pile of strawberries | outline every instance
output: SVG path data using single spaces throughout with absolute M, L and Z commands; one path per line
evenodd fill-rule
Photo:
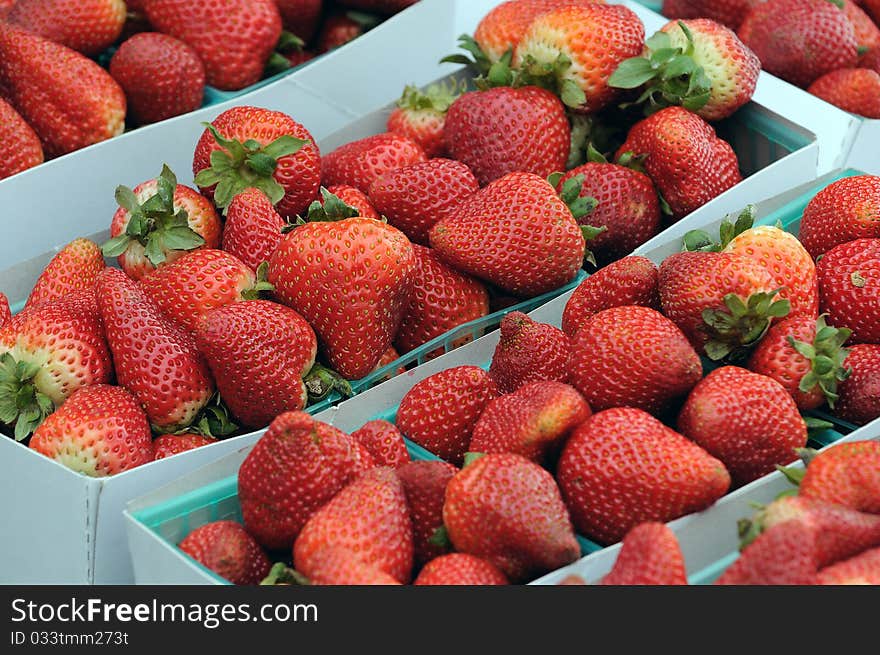
M 662 13 L 668 17 L 678 19 L 713 19 L 736 31 L 739 37 L 760 59 L 763 69 L 845 110 L 869 118 L 880 119 L 880 0 L 663 0 Z

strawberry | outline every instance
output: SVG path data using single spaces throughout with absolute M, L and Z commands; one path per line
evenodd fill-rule
M 59 299 L 81 290 L 93 292 L 98 276 L 105 266 L 100 248 L 92 241 L 80 238 L 73 241 L 61 249 L 52 259 L 37 279 L 25 305 L 25 309 L 33 308 L 51 301 Z
M 802 243 L 811 256 L 816 259 L 837 245 L 862 238 L 880 238 L 880 222 L 876 218 L 880 213 L 880 176 L 868 175 L 861 175 L 842 179 L 828 185 L 812 199 L 804 210 L 800 226 L 799 236 Z
M 581 326 L 591 317 L 602 310 L 620 306 L 633 305 L 648 307 L 657 310 L 661 309 L 658 288 L 658 271 L 656 265 L 647 258 L 640 256 L 629 256 L 602 268 L 582 282 L 569 297 L 562 315 L 562 329 L 570 337 L 574 337 Z
M 221 520 L 202 525 L 191 532 L 177 545 L 181 550 L 207 568 L 236 585 L 257 585 L 269 573 L 271 562 L 255 539 L 238 523 L 228 520 Z
M 381 217 L 366 194 L 355 187 L 347 185 L 332 185 L 326 190 L 357 211 L 359 216 L 366 218 L 371 218 L 380 219 Z M 321 201 L 324 204 L 323 198 Z
M 583 578 L 578 575 L 574 574 L 569 574 L 559 582 L 556 584 L 563 586 L 583 586 L 588 584 Z
M 875 119 L 880 118 L 880 73 L 866 68 L 841 68 L 825 74 L 814 81 L 808 88 L 808 92 L 846 111 L 866 117 Z
M 419 566 L 447 552 L 449 544 L 433 538 L 443 524 L 442 515 L 446 486 L 458 470 L 453 465 L 440 461 L 412 461 L 404 464 L 395 471 L 403 485 L 413 525 L 415 564 Z
M 880 0 L 862 0 L 861 4 L 866 12 L 876 23 L 880 24 Z
M 324 20 L 316 41 L 316 49 L 318 53 L 325 53 L 342 46 L 362 35 L 366 30 L 366 25 L 344 13 L 332 13 Z
M 207 312 L 196 332 L 196 341 L 200 352 L 204 355 L 215 378 L 222 398 L 235 417 L 248 427 L 259 428 L 266 426 L 277 416 L 285 412 L 301 410 L 306 406 L 308 398 L 304 378 L 314 364 L 318 341 L 310 325 L 292 309 L 264 300 L 253 300 L 247 302 L 227 304 Z
M 146 416 L 134 397 L 122 388 L 104 384 L 97 384 L 79 389 L 35 430 L 29 444 L 30 448 L 64 465 L 74 471 L 92 477 L 103 477 L 129 470 L 153 460 L 150 429 Z
M 294 34 L 304 41 L 311 41 L 315 35 L 321 15 L 323 1 L 319 0 L 275 0 L 281 17 L 284 29 Z
M 325 186 L 342 185 L 354 186 L 364 193 L 369 193 L 371 184 L 385 173 L 427 160 L 424 152 L 418 144 L 405 136 L 389 133 L 382 133 L 345 144 L 321 158 L 322 180 Z
M 0 97 L 0 145 L 0 180 L 38 165 L 44 160 L 40 139 L 34 131 L 15 110 L 12 106 Z
M 858 0 L 858 4 L 852 0 L 843 0 L 843 10 L 853 27 L 859 54 L 866 50 L 870 50 L 880 46 L 880 28 L 872 20 L 865 10 L 860 7 L 861 0 Z
M 123 91 L 110 75 L 96 63 L 76 52 L 46 39 L 23 31 L 0 21 L 0 96 L 9 102 L 39 136 L 45 156 L 50 159 L 121 134 L 124 129 L 126 101 Z
M 568 373 L 567 365 L 571 343 L 566 334 L 552 325 L 535 322 L 527 315 L 517 311 L 507 314 L 502 320 L 500 328 L 500 338 L 492 357 L 489 373 L 501 393 L 510 393 L 529 382 L 543 380 L 564 381 Z
M 403 436 L 394 424 L 384 420 L 373 420 L 367 422 L 359 429 L 351 433 L 351 437 L 362 444 L 372 456 L 377 466 L 387 466 L 397 469 L 409 462 L 410 458 Z
M 630 129 L 626 140 L 617 153 L 618 158 L 629 151 L 638 156 L 646 156 L 644 167 L 660 194 L 671 210 L 672 217 L 677 220 L 707 203 L 742 180 L 736 155 L 729 143 L 717 137 L 714 128 L 697 115 L 681 107 L 673 106 L 661 110 L 638 123 Z
M 83 387 L 110 382 L 113 369 L 110 355 L 92 292 L 82 291 L 59 300 L 38 306 L 13 316 L 0 330 L 0 423 L 15 424 L 14 437 L 20 441 L 27 437 L 56 407 L 60 407 L 70 395 Z
M 11 10 L 13 6 L 17 0 L 0 0 L 0 19 L 5 18 Z
M 378 212 L 385 216 L 390 223 L 405 233 L 413 243 L 427 245 L 429 238 L 429 230 L 438 221 L 452 212 L 462 200 L 473 195 L 479 188 L 476 178 L 467 166 L 457 161 L 437 158 L 387 172 L 376 179 L 369 188 L 369 199 Z
M 606 545 L 617 542 L 638 524 L 648 521 L 665 522 L 707 508 L 727 492 L 730 485 L 730 476 L 723 464 L 700 447 L 642 410 L 622 406 L 595 414 L 575 430 L 565 446 L 557 468 L 557 479 L 574 524 L 579 532 Z
M 859 66 L 862 68 L 866 68 L 874 71 L 880 74 L 880 46 L 878 46 L 873 48 L 862 57 L 859 62 Z
M 880 514 L 880 442 L 872 441 L 857 442 L 836 444 L 816 454 L 810 461 L 800 482 L 799 496 L 840 505 L 861 512 Z
M 107 268 L 99 275 L 96 287 L 99 308 L 114 363 L 118 383 L 132 393 L 145 410 L 150 421 L 157 431 L 172 432 L 189 426 L 214 393 L 214 384 L 210 372 L 191 335 L 164 317 L 158 307 L 151 301 L 138 284 L 118 269 Z
M 684 585 L 688 584 L 684 560 L 677 538 L 665 524 L 653 522 L 647 522 L 634 527 L 626 534 L 614 565 L 610 572 L 603 577 L 600 584 L 605 585 Z
M 841 68 L 854 67 L 857 57 L 857 43 L 852 23 L 838 5 L 827 0 L 769 0 L 754 7 L 744 19 L 738 30 L 738 36 L 760 59 L 764 70 L 798 86 L 806 87 L 825 73 Z
M 840 399 L 835 409 L 835 415 L 842 419 L 858 425 L 866 424 L 880 416 L 880 348 L 880 344 L 876 345 L 853 345 L 843 365 L 852 370 L 849 378 L 841 384 L 839 389 Z
M 880 585 L 880 547 L 865 551 L 847 560 L 825 568 L 819 571 L 817 581 L 819 585 Z
M 376 366 L 370 374 L 374 373 L 394 363 L 401 357 L 394 347 L 390 347 L 382 356 Z M 398 366 L 397 368 L 386 373 L 383 377 L 376 381 L 376 384 L 389 380 L 393 377 L 406 372 L 406 368 L 403 366 Z
M 454 100 L 460 95 L 457 91 L 457 85 L 453 84 L 451 88 L 447 85 L 438 83 L 429 86 L 424 92 L 413 86 L 407 86 L 393 111 L 388 118 L 386 126 L 387 131 L 407 137 L 419 144 L 428 158 L 445 156 L 444 130 L 446 113 Z
M 489 561 L 464 553 L 452 553 L 435 558 L 424 567 L 414 581 L 413 585 L 508 585 L 507 577 Z
M 675 401 L 684 396 L 699 382 L 702 376 L 702 366 L 698 355 L 679 328 L 671 321 L 655 310 L 636 306 L 622 306 L 601 311 L 586 321 L 574 338 L 568 363 L 569 382 L 583 394 L 593 410 L 600 410 L 615 407 L 634 407 L 659 415 L 668 410 Z
M 672 19 L 682 19 L 707 18 L 718 22 L 734 30 L 738 29 L 745 16 L 752 7 L 764 0 L 663 0 L 662 7 L 662 15 Z
M 289 116 L 281 112 L 249 106 L 237 106 L 226 110 L 210 123 L 196 145 L 193 161 L 193 171 L 196 183 L 206 197 L 212 198 L 217 208 L 226 209 L 235 195 L 251 187 L 263 190 L 283 217 L 290 219 L 304 212 L 318 194 L 321 176 L 320 152 L 308 130 Z
M 379 568 L 360 559 L 357 554 L 348 548 L 334 545 L 326 545 L 317 549 L 310 557 L 308 582 L 312 585 L 401 585 L 396 579 Z
M 285 225 L 285 221 L 278 213 L 272 203 L 263 191 L 253 188 L 248 188 L 235 196 L 229 204 L 222 236 L 222 249 L 239 259 L 255 272 L 263 262 L 268 261 L 282 239 L 282 229 Z
M 570 210 L 547 181 L 531 173 L 512 173 L 492 183 L 461 203 L 456 210 L 440 220 L 430 230 L 430 243 L 444 261 L 458 269 L 494 284 L 515 295 L 531 297 L 553 290 L 572 280 L 581 266 L 585 252 L 584 236 Z
M 122 0 L 18 0 L 7 17 L 8 23 L 87 55 L 96 55 L 114 43 L 120 35 L 126 18 L 126 3 Z
M 481 187 L 515 171 L 533 173 L 544 178 L 554 172 L 564 170 L 571 144 L 570 127 L 563 104 L 549 91 L 533 86 L 521 88 L 500 87 L 466 93 L 453 102 L 448 111 L 444 129 L 444 138 L 447 150 L 451 157 L 467 165 L 473 172 Z
M 320 548 L 330 545 L 349 549 L 358 560 L 375 567 L 402 583 L 409 581 L 413 565 L 413 532 L 403 486 L 391 467 L 379 467 L 362 474 L 313 514 L 297 537 L 293 550 L 295 568 L 307 577 L 311 577 L 311 559 Z
M 526 384 L 512 393 L 504 395 L 489 402 L 475 425 L 468 450 L 481 453 L 516 453 L 542 465 L 558 454 L 572 430 L 585 421 L 590 415 L 590 408 L 582 395 L 569 385 L 554 381 L 538 381 Z
M 385 15 L 391 15 L 399 12 L 414 4 L 418 0 L 340 0 L 339 4 L 347 8 L 356 9 L 368 12 L 373 12 Z
M 0 328 L 3 328 L 6 324 L 10 322 L 12 317 L 11 313 L 8 299 L 6 295 L 0 292 Z
M 195 110 L 202 106 L 205 84 L 205 68 L 194 49 L 183 42 L 170 36 L 158 33 L 146 32 L 136 34 L 124 42 L 114 54 L 109 65 L 110 73 L 123 89 L 128 100 L 130 120 L 141 125 L 156 122 Z
M 140 280 L 161 265 L 175 261 L 187 251 L 202 247 L 217 248 L 220 240 L 221 227 L 220 220 L 212 204 L 191 188 L 178 184 L 176 175 L 165 164 L 159 177 L 146 181 L 132 189 L 122 186 L 117 187 L 115 196 L 119 206 L 112 219 L 110 229 L 111 239 L 102 245 L 103 256 L 116 258 L 121 268 L 133 279 Z
M 812 585 L 816 583 L 818 569 L 814 530 L 799 521 L 788 521 L 777 525 L 763 533 L 743 551 L 739 558 L 725 571 L 715 584 L 724 585 Z
M 445 264 L 435 252 L 429 248 L 413 244 L 416 265 L 413 275 L 413 286 L 394 343 L 399 352 L 406 353 L 439 336 L 465 323 L 486 316 L 489 312 L 489 297 L 485 286 L 477 280 Z
M 200 447 L 210 445 L 219 441 L 215 438 L 194 433 L 183 433 L 181 434 L 166 434 L 158 437 L 152 441 L 153 459 L 158 460 Z
M 852 330 L 851 343 L 880 343 L 880 238 L 859 239 L 838 245 L 826 252 L 817 264 L 821 312 L 829 314 L 829 320 L 834 324 L 844 325 Z
M 361 466 L 353 442 L 348 435 L 302 412 L 288 412 L 275 418 L 264 435 L 259 439 L 240 467 L 238 475 L 238 490 L 244 524 L 249 533 L 263 546 L 270 549 L 289 549 L 305 524 L 314 513 L 341 490 L 358 473 Z
M 405 436 L 437 456 L 458 466 L 463 461 L 475 424 L 489 401 L 498 396 L 495 384 L 484 370 L 474 366 L 459 366 L 438 372 L 415 384 L 402 399 L 397 412 L 396 425 Z

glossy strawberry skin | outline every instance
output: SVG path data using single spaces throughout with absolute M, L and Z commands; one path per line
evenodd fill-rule
M 852 330 L 851 343 L 880 343 L 880 238 L 868 239 L 859 239 L 835 246 L 820 259 L 817 266 L 821 311 L 828 314 L 829 323 L 846 327 Z
M 413 583 L 415 585 L 504 585 L 508 584 L 506 576 L 488 561 L 474 556 L 462 553 L 452 553 L 437 558 L 428 563 L 421 571 Z
M 385 173 L 428 160 L 424 152 L 418 144 L 406 137 L 390 133 L 383 133 L 351 142 L 340 147 L 322 158 L 322 178 L 324 186 L 343 185 L 351 185 L 368 194 L 374 181 Z
M 818 567 L 816 556 L 815 534 L 813 530 L 798 521 L 787 521 L 772 528 L 763 533 L 743 551 L 739 558 L 722 575 L 715 584 L 722 585 L 816 585 Z
M 328 187 L 328 191 L 350 206 L 354 207 L 359 213 L 360 217 L 369 218 L 380 219 L 381 217 L 366 194 L 355 187 L 347 185 L 336 185 Z
M 527 315 L 520 312 L 511 312 L 502 319 L 499 342 L 493 354 L 489 372 L 501 393 L 511 393 L 527 383 L 542 380 L 565 381 L 568 374 L 568 364 L 571 342 L 566 334 L 552 325 L 535 322 Z
M 235 585 L 257 585 L 267 576 L 271 567 L 271 562 L 257 542 L 245 530 L 239 523 L 227 520 L 208 523 L 190 532 L 177 547 L 202 564 Z
M 38 165 L 44 161 L 42 148 L 39 138 L 35 132 L 9 103 L 0 97 L 0 143 L 3 147 L 0 151 L 0 180 Z
M 357 430 L 351 433 L 351 437 L 361 443 L 373 457 L 377 466 L 388 466 L 395 469 L 399 468 L 411 460 L 402 435 L 395 425 L 385 420 L 371 420 Z
M 308 569 L 310 574 L 308 580 L 311 585 L 400 585 L 397 580 L 377 567 L 360 560 L 355 552 L 345 547 L 331 545 L 318 548 L 310 558 Z
M 396 107 L 389 116 L 386 125 L 387 131 L 407 137 L 420 145 L 428 158 L 441 157 L 446 153 L 444 138 L 445 114 L 431 109 L 409 109 L 401 107 Z
M 197 448 L 213 444 L 217 442 L 215 438 L 193 433 L 185 433 L 183 434 L 170 434 L 162 435 L 154 439 L 152 443 L 153 458 L 156 460 L 168 457 Z
M 93 292 L 98 276 L 105 266 L 100 248 L 93 242 L 87 239 L 76 239 L 64 247 L 47 265 L 36 281 L 25 305 L 25 309 L 30 309 L 82 290 Z
M 282 239 L 282 232 L 285 222 L 266 195 L 258 189 L 250 188 L 235 196 L 229 205 L 222 235 L 222 249 L 241 260 L 254 271 L 264 262 L 268 261 Z
M 835 415 L 842 419 L 858 425 L 864 425 L 880 416 L 880 345 L 870 344 L 860 344 L 851 347 L 849 355 L 843 365 L 852 369 L 851 376 L 839 386 L 840 399 L 835 409 Z
M 325 53 L 342 46 L 365 33 L 362 25 L 345 14 L 333 13 L 325 19 L 317 38 L 316 45 L 317 52 Z
M 859 584 L 880 585 L 880 548 L 873 548 L 853 557 L 847 560 L 825 568 L 819 571 L 817 581 L 819 585 L 840 585 Z
M 419 566 L 447 552 L 449 547 L 431 542 L 435 533 L 443 524 L 443 509 L 446 487 L 458 469 L 447 462 L 422 460 L 408 462 L 399 467 L 396 472 L 404 487 L 413 527 L 415 564 Z
M 12 316 L 11 313 L 8 299 L 6 295 L 0 292 L 0 328 L 2 328 L 10 321 Z
M 867 118 L 876 119 L 880 118 L 880 73 L 866 68 L 845 68 L 829 72 L 814 81 L 808 88 L 808 92 L 819 97 L 841 109 Z
M 612 569 L 601 581 L 601 585 L 688 585 L 684 559 L 677 539 L 672 531 L 663 523 L 645 522 L 631 529 L 624 538 L 618 556 Z
M 872 441 L 836 444 L 822 451 L 812 459 L 801 482 L 799 492 L 800 496 L 840 505 L 862 512 L 880 514 L 880 442 Z
M 126 14 L 126 4 L 121 0 L 20 0 L 13 7 L 8 17 L 9 23 L 57 43 L 61 44 L 87 55 L 96 55 L 116 41 L 122 30 Z
M 861 175 L 833 182 L 817 194 L 808 204 L 803 213 L 800 226 L 799 237 L 803 245 L 814 259 L 840 244 L 862 238 L 880 238 L 880 222 L 876 218 L 880 213 L 880 176 L 868 175 Z
M 322 0 L 274 0 L 281 16 L 284 28 L 307 42 L 311 41 L 317 30 L 322 10 Z

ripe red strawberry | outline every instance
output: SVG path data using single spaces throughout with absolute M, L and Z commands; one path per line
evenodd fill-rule
M 665 524 L 653 522 L 645 522 L 631 529 L 624 538 L 618 556 L 612 569 L 601 581 L 601 585 L 684 585 L 688 583 L 684 560 L 678 541 L 674 533 Z
M 325 18 L 316 41 L 316 49 L 318 53 L 325 53 L 342 46 L 362 35 L 366 29 L 365 25 L 344 13 L 332 13 Z
M 487 315 L 489 311 L 489 299 L 487 290 L 481 282 L 446 265 L 435 252 L 429 248 L 414 244 L 415 264 L 412 289 L 394 343 L 399 352 L 406 353 L 460 325 Z
M 257 585 L 268 575 L 272 563 L 255 539 L 238 523 L 228 520 L 223 520 L 202 525 L 191 532 L 181 541 L 178 547 L 194 559 L 235 585 Z
M 396 425 L 406 437 L 443 459 L 459 467 L 463 461 L 475 424 L 489 401 L 498 396 L 495 384 L 484 370 L 475 366 L 459 366 L 438 372 L 415 384 L 401 400 L 396 419 Z
M 458 470 L 448 462 L 436 461 L 411 461 L 400 466 L 396 472 L 404 487 L 413 527 L 415 565 L 419 566 L 447 552 L 449 545 L 432 538 L 443 523 L 442 515 L 446 486 Z
M 210 445 L 218 441 L 216 438 L 195 433 L 184 433 L 180 434 L 166 434 L 155 438 L 152 442 L 153 459 L 158 460 L 200 447 Z
M 568 366 L 570 383 L 583 394 L 594 411 L 617 407 L 635 407 L 656 415 L 662 414 L 677 400 L 685 396 L 702 378 L 702 366 L 698 355 L 679 328 L 670 320 L 655 310 L 636 306 L 624 306 L 603 310 L 586 321 L 573 340 Z
M 360 217 L 380 219 L 380 215 L 373 205 L 370 199 L 366 194 L 355 187 L 347 185 L 333 185 L 326 190 L 337 197 L 343 202 L 356 210 Z
M 645 155 L 644 167 L 662 197 L 670 207 L 674 219 L 680 219 L 710 201 L 742 180 L 736 155 L 729 143 L 716 136 L 714 128 L 697 115 L 681 107 L 674 106 L 664 109 L 641 121 L 631 128 L 626 140 L 617 153 L 618 158 L 629 151 L 638 156 Z
M 43 163 L 43 153 L 39 138 L 34 131 L 15 110 L 12 106 L 0 97 L 0 180 Z
M 424 567 L 414 581 L 413 585 L 505 585 L 509 584 L 505 575 L 495 566 L 487 560 L 463 553 L 453 553 L 435 558 Z
M 202 106 L 205 84 L 205 68 L 195 51 L 185 43 L 168 35 L 151 32 L 141 32 L 126 40 L 113 55 L 109 67 L 110 73 L 123 89 L 128 100 L 129 119 L 137 124 L 153 123 L 198 109 Z
M 374 373 L 383 368 L 396 362 L 400 357 L 399 353 L 391 346 L 382 356 L 376 366 L 371 373 Z M 406 368 L 403 366 L 398 366 L 397 368 L 386 373 L 383 377 L 376 381 L 377 384 L 388 380 L 395 376 L 406 372 Z
M 775 526 L 763 533 L 743 551 L 739 558 L 728 568 L 715 583 L 721 585 L 816 585 L 818 567 L 816 555 L 815 532 L 800 521 L 788 521 Z
M 8 300 L 7 296 L 0 291 L 0 328 L 2 328 L 10 321 L 12 317 Z
M 833 324 L 845 326 L 852 330 L 851 342 L 856 343 L 880 343 L 880 238 L 868 239 L 858 239 L 837 246 L 826 252 L 817 264 L 821 311 L 829 315 L 829 321 Z
M 858 425 L 866 424 L 880 416 L 880 344 L 874 345 L 867 344 L 853 346 L 847 358 L 844 362 L 845 367 L 852 369 L 851 376 L 839 387 L 840 399 L 835 409 L 835 415 L 842 419 Z
M 217 207 L 226 209 L 235 195 L 248 188 L 255 187 L 266 193 L 281 215 L 289 219 L 303 213 L 318 195 L 321 177 L 320 152 L 312 136 L 306 128 L 284 113 L 250 106 L 236 106 L 220 114 L 203 133 L 196 146 L 193 161 L 194 180 L 205 196 L 213 199 Z
M 385 420 L 371 420 L 357 430 L 351 433 L 351 437 L 361 443 L 372 456 L 377 466 L 387 466 L 397 469 L 411 460 L 405 444 L 403 436 L 395 425 Z
M 874 71 L 880 74 L 880 45 L 872 49 L 860 58 L 859 65 L 862 68 L 866 68 Z
M 46 158 L 56 157 L 123 133 L 126 108 L 125 94 L 113 78 L 96 63 L 82 55 L 61 45 L 26 32 L 0 21 L 0 95 L 9 102 L 38 135 Z
M 173 432 L 189 426 L 214 393 L 214 383 L 203 357 L 198 353 L 193 337 L 166 318 L 138 285 L 118 269 L 106 268 L 98 277 L 96 289 L 100 312 L 114 364 L 118 383 L 132 393 L 145 410 L 151 423 L 158 431 Z
M 461 203 L 454 212 L 443 218 L 430 229 L 430 243 L 444 261 L 458 269 L 490 282 L 515 295 L 530 297 L 550 291 L 572 280 L 581 266 L 586 249 L 583 234 L 570 210 L 547 181 L 531 173 L 512 173 L 492 183 Z
M 347 379 L 359 379 L 369 374 L 389 347 L 398 328 L 412 289 L 415 260 L 412 245 L 398 229 L 374 219 L 354 217 L 336 221 L 305 223 L 286 235 L 270 259 L 269 278 L 278 299 L 298 312 L 312 325 L 322 342 L 331 366 Z
M 872 49 L 880 45 L 880 29 L 861 6 L 862 0 L 842 0 L 843 4 L 842 10 L 852 24 L 860 56 L 863 51 Z
M 473 172 L 481 187 L 515 171 L 529 172 L 544 177 L 564 169 L 570 148 L 570 128 L 562 102 L 547 90 L 532 86 L 520 88 L 501 87 L 466 93 L 458 98 L 449 108 L 444 129 L 445 144 L 451 157 L 467 165 Z
M 228 304 L 207 312 L 196 332 L 196 341 L 200 352 L 204 355 L 217 383 L 221 396 L 233 415 L 248 427 L 259 428 L 266 426 L 277 416 L 285 412 L 301 410 L 307 405 L 308 395 L 303 379 L 314 364 L 317 346 L 315 333 L 306 321 L 292 309 L 264 300 L 252 300 L 245 302 Z
M 105 266 L 100 248 L 92 241 L 80 238 L 73 241 L 60 250 L 47 265 L 36 281 L 25 305 L 26 310 L 82 290 L 93 292 L 98 276 Z
M 245 527 L 262 546 L 271 549 L 289 549 L 302 528 L 313 514 L 350 482 L 359 471 L 361 465 L 352 439 L 341 431 L 302 412 L 288 412 L 277 417 L 254 446 L 239 469 L 238 478 L 239 499 Z
M 132 189 L 120 185 L 116 190 L 116 200 L 120 206 L 112 218 L 110 229 L 111 239 L 102 245 L 103 256 L 116 257 L 119 264 L 129 277 L 139 280 L 163 264 L 173 262 L 187 251 L 202 247 L 217 248 L 220 240 L 221 227 L 220 220 L 212 204 L 191 188 L 178 184 L 175 174 L 164 165 L 159 177 L 146 181 Z
M 109 382 L 114 370 L 92 292 L 82 291 L 14 315 L 0 330 L 0 423 L 15 424 L 14 437 L 20 441 L 29 435 L 56 407 L 60 407 L 72 393 L 84 387 Z
M 146 416 L 135 398 L 122 388 L 105 384 L 98 384 L 81 388 L 35 430 L 29 442 L 29 447 L 75 471 L 91 477 L 103 477 L 129 470 L 153 460 L 150 428 Z
M 399 12 L 414 4 L 418 0 L 340 0 L 339 4 L 348 8 L 362 10 L 368 12 L 373 12 L 385 15 L 391 15 Z
M 259 189 L 248 188 L 235 196 L 229 204 L 222 236 L 222 249 L 241 260 L 254 271 L 264 262 L 268 261 L 282 239 L 282 229 L 285 225 L 285 221 L 278 213 L 266 194 Z
M 764 0 L 663 0 L 662 7 L 662 14 L 668 18 L 679 19 L 707 18 L 718 22 L 734 30 L 738 29 L 742 21 L 751 8 Z
M 760 58 L 763 69 L 801 87 L 806 87 L 822 75 L 830 71 L 855 66 L 857 57 L 857 43 L 852 23 L 841 8 L 829 0 L 769 0 L 754 7 L 743 21 L 738 31 L 738 37 Z
M 457 85 L 450 86 L 438 83 L 430 86 L 424 91 L 420 91 L 416 86 L 407 86 L 393 111 L 388 118 L 386 126 L 387 131 L 405 136 L 418 143 L 429 158 L 444 156 L 446 151 L 444 140 L 444 130 L 446 114 L 451 104 L 458 96 Z
M 309 575 L 308 580 L 310 585 L 397 585 L 401 584 L 396 579 L 376 566 L 359 559 L 358 554 L 348 548 L 334 545 L 327 545 L 319 548 L 311 555 L 309 563 Z
M 342 185 L 354 186 L 364 193 L 369 193 L 371 184 L 385 173 L 427 160 L 424 152 L 418 144 L 405 136 L 389 133 L 383 133 L 348 143 L 323 156 L 321 161 L 322 179 L 325 186 Z
M 315 36 L 320 18 L 323 4 L 322 0 L 274 0 L 281 16 L 284 29 L 294 34 L 304 41 L 309 42 Z
M 0 18 L 5 18 L 11 10 L 13 6 L 16 2 L 16 0 L 0 0 Z
M 657 310 L 661 309 L 658 287 L 658 271 L 656 265 L 647 258 L 640 256 L 629 256 L 602 268 L 583 281 L 574 291 L 566 304 L 562 317 L 562 329 L 570 337 L 574 337 L 581 326 L 596 313 L 609 308 L 629 305 L 644 306 Z
M 574 524 L 580 533 L 605 544 L 611 544 L 623 538 L 630 529 L 646 521 L 666 522 L 690 513 L 706 509 L 727 492 L 731 479 L 723 463 L 694 443 L 639 409 L 624 407 L 600 411 L 576 429 L 565 446 L 557 468 L 557 479 Z
M 590 408 L 582 395 L 569 385 L 554 381 L 536 381 L 524 385 L 517 390 L 489 402 L 475 425 L 468 450 L 481 453 L 516 453 L 542 465 L 550 462 L 559 452 L 572 431 L 591 415 Z
M 126 3 L 122 0 L 18 0 L 13 6 L 7 18 L 9 23 L 18 27 L 87 55 L 96 55 L 114 43 L 120 35 L 126 18 Z
M 875 119 L 880 118 L 880 73 L 866 68 L 841 68 L 825 74 L 813 82 L 808 88 L 808 92 L 846 111 L 866 117 Z
M 568 361 L 571 344 L 567 335 L 552 325 L 534 322 L 528 315 L 519 312 L 511 312 L 503 318 L 500 328 L 500 338 L 493 355 L 489 372 L 501 393 L 510 393 L 527 383 L 540 380 L 565 381 L 568 373 Z
M 880 176 L 868 175 L 862 175 L 842 179 L 830 184 L 813 198 L 804 210 L 799 233 L 800 241 L 815 260 L 836 245 L 862 238 L 880 238 L 880 223 L 874 218 L 880 214 Z
M 413 243 L 428 245 L 430 228 L 442 218 L 450 214 L 462 200 L 474 194 L 479 188 L 476 178 L 466 165 L 449 159 L 437 158 L 387 172 L 376 179 L 369 188 L 369 199 L 378 212 L 386 217 L 390 223 L 405 233 Z
M 836 444 L 816 454 L 810 462 L 800 483 L 799 497 L 814 499 L 844 506 L 860 512 L 880 514 L 880 441 L 861 441 L 857 442 Z
M 880 0 L 862 0 L 861 4 L 866 12 L 876 23 L 880 24 Z
M 880 548 L 873 548 L 851 558 L 847 560 L 825 568 L 818 572 L 817 583 L 821 585 L 880 585 Z
M 329 545 L 347 548 L 360 560 L 379 569 L 402 583 L 409 582 L 413 565 L 413 531 L 403 486 L 391 467 L 379 467 L 362 474 L 343 489 L 309 519 L 296 539 L 293 550 L 294 563 L 297 570 L 307 576 L 311 576 L 311 559 L 320 548 Z

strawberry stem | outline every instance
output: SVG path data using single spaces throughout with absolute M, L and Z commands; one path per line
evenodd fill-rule
M 56 409 L 52 400 L 38 389 L 35 377 L 41 370 L 40 364 L 15 359 L 11 353 L 4 353 L 0 358 L 0 422 L 10 425 L 15 424 L 14 437 L 16 441 L 23 441 Z

